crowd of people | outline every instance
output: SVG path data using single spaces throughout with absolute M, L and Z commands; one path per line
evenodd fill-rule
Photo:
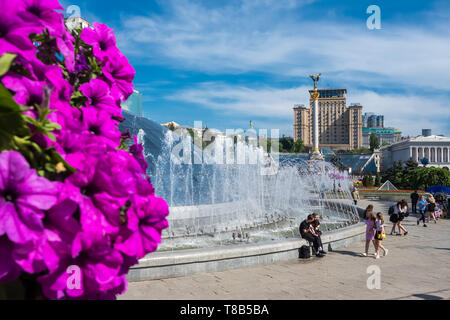
M 379 260 L 381 249 L 384 257 L 388 254 L 389 250 L 383 246 L 383 241 L 386 237 L 385 224 L 384 216 L 382 212 L 374 213 L 374 206 L 371 204 L 365 209 L 364 216 L 366 227 L 365 240 L 365 251 L 361 255 L 365 257 L 369 256 L 369 249 L 371 241 L 375 250 L 375 258 Z M 427 223 L 432 220 L 437 223 L 446 207 L 443 203 L 446 200 L 438 201 L 431 195 L 425 196 L 420 194 L 415 190 L 411 195 L 411 208 L 413 214 L 419 214 L 417 221 L 418 226 L 422 220 L 424 227 L 427 227 Z M 317 257 L 323 257 L 326 253 L 323 249 L 320 227 L 319 216 L 316 212 L 309 215 L 300 225 L 299 229 L 301 237 L 306 240 L 312 245 L 314 252 Z M 408 202 L 404 199 L 391 206 L 388 211 L 389 220 L 392 224 L 392 228 L 389 235 L 407 236 L 408 231 L 403 225 L 403 220 L 409 216 L 409 210 Z M 354 195 L 353 200 L 356 205 L 359 195 Z M 356 187 L 353 191 L 357 192 Z
M 366 228 L 366 236 L 365 251 L 361 256 L 368 256 L 369 247 L 371 242 L 373 243 L 375 250 L 375 257 L 377 260 L 380 256 L 379 248 L 383 250 L 384 256 L 387 255 L 388 251 L 382 244 L 383 239 L 386 237 L 383 214 L 380 212 L 374 214 L 374 209 L 373 205 L 368 205 L 364 213 Z M 437 223 L 443 212 L 444 208 L 442 203 L 438 203 L 432 195 L 424 196 L 426 195 L 419 195 L 416 189 L 411 195 L 412 213 L 417 214 L 417 210 L 420 215 L 417 220 L 417 225 L 419 225 L 422 220 L 424 228 L 428 226 L 425 224 L 432 220 Z M 404 199 L 390 207 L 388 213 L 390 222 L 392 222 L 392 227 L 390 235 L 406 236 L 408 234 L 408 230 L 403 225 L 403 220 L 409 216 L 408 202 Z
M 443 214 L 446 209 L 445 200 L 441 195 L 437 195 L 438 199 L 436 200 L 433 195 L 429 195 L 427 199 L 424 195 L 419 195 L 416 190 L 411 194 L 412 212 L 416 214 L 418 209 L 420 216 L 417 222 L 418 226 L 422 220 L 424 228 L 428 226 L 425 224 L 433 220 L 435 224 L 440 218 Z

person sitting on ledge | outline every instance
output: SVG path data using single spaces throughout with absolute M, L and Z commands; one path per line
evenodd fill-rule
M 312 214 L 314 220 L 313 221 L 311 225 L 313 226 L 314 230 L 314 232 L 318 235 L 320 243 L 320 248 L 319 252 L 323 254 L 325 254 L 327 253 L 323 250 L 322 245 L 321 239 L 322 231 L 318 229 L 320 229 L 319 214 L 315 213 Z
M 324 253 L 320 236 L 316 233 L 312 224 L 314 222 L 314 218 L 312 214 L 308 215 L 306 220 L 303 221 L 300 225 L 299 229 L 301 237 L 309 242 L 312 242 L 317 257 L 324 257 Z

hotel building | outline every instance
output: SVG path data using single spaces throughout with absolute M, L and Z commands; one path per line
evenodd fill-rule
M 349 150 L 361 148 L 363 143 L 362 134 L 362 106 L 358 104 L 353 104 L 347 107 L 346 104 L 346 89 L 317 89 L 320 95 L 318 100 L 319 144 L 320 148 L 328 148 L 332 150 Z M 296 105 L 294 108 L 294 141 L 301 139 L 306 147 L 313 147 L 313 116 L 312 111 L 313 99 L 310 97 L 310 107 L 308 108 L 303 105 Z

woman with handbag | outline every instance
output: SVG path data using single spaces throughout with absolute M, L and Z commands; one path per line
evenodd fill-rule
M 392 235 L 397 227 L 398 227 L 399 231 L 396 235 L 401 235 L 401 231 L 403 230 L 405 235 L 407 235 L 408 231 L 401 225 L 402 221 L 404 218 L 408 208 L 407 204 L 405 200 L 403 200 L 399 202 L 392 208 L 394 209 L 392 214 L 391 215 L 390 220 L 393 224 L 393 226 L 390 234 Z
M 383 216 L 381 212 L 378 212 L 376 216 L 376 223 L 375 244 L 376 253 L 375 258 L 379 260 L 379 249 L 380 247 L 383 251 L 385 256 L 388 254 L 389 250 L 385 248 L 382 244 L 382 240 L 386 237 L 385 233 L 384 224 L 384 220 Z

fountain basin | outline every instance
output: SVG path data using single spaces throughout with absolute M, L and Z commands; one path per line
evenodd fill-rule
M 308 245 L 307 240 L 295 238 L 293 239 L 279 240 L 233 246 L 228 246 L 214 247 L 166 252 L 156 252 L 140 260 L 138 265 L 131 268 L 127 276 L 128 281 L 141 281 L 180 277 L 202 272 L 213 272 L 272 263 L 280 261 L 293 260 L 298 259 L 298 249 L 303 245 Z M 365 235 L 365 224 L 360 223 L 350 227 L 340 229 L 322 236 L 323 245 L 330 250 L 346 246 L 356 241 L 363 240 Z
M 150 254 L 139 261 L 139 264 L 131 268 L 127 276 L 128 281 L 139 281 L 152 280 L 185 276 L 202 272 L 213 272 L 258 265 L 274 263 L 274 262 L 298 259 L 298 249 L 303 245 L 308 245 L 307 240 L 296 238 L 281 240 L 269 241 L 231 246 L 226 246 L 210 247 L 198 249 L 180 250 L 164 252 L 155 252 Z M 347 246 L 353 242 L 363 240 L 365 236 L 365 224 L 361 222 L 354 225 L 336 230 L 322 235 L 322 241 L 324 246 L 329 250 L 333 250 L 338 248 Z M 360 216 L 362 216 L 364 209 L 358 207 L 357 209 Z

